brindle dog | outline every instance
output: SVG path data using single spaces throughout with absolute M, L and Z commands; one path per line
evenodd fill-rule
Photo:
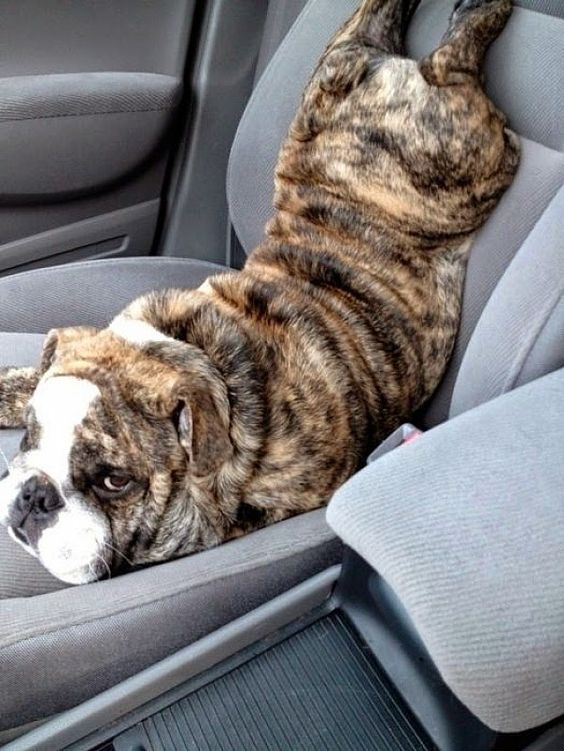
M 67 329 L 48 335 L 40 370 L 6 370 L 0 382 L 0 426 L 26 426 L 22 447 L 0 489 L 0 515 L 18 540 L 58 577 L 73 582 L 93 581 L 125 557 L 136 564 L 160 561 L 210 547 L 243 533 L 325 504 L 335 489 L 362 465 L 369 451 L 429 398 L 443 374 L 457 332 L 465 267 L 473 233 L 485 222 L 514 176 L 519 158 L 518 140 L 482 89 L 479 70 L 486 50 L 505 25 L 511 11 L 510 0 L 459 0 L 439 48 L 419 63 L 404 57 L 403 37 L 417 0 L 366 0 L 332 40 L 311 79 L 281 152 L 276 174 L 275 215 L 242 272 L 211 277 L 199 290 L 158 291 L 134 302 L 105 330 Z

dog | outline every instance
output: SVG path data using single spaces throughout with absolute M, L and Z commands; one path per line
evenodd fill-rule
M 444 373 L 458 328 L 463 282 L 472 236 L 486 220 L 515 175 L 519 160 L 519 140 L 482 89 L 480 67 L 488 46 L 502 30 L 511 12 L 511 0 L 458 0 L 441 45 L 421 62 L 404 57 L 404 35 L 417 0 L 365 0 L 332 40 L 311 78 L 280 154 L 275 177 L 275 213 L 242 271 L 211 276 L 200 289 L 156 291 L 133 302 L 105 329 L 71 328 L 49 332 L 38 369 L 4 369 L 0 377 L 0 427 L 25 427 L 21 448 L 0 485 L 0 519 L 19 543 L 61 581 L 77 584 L 93 581 L 120 569 L 124 561 L 139 566 L 197 552 L 326 503 L 338 486 L 362 466 L 370 450 L 429 399 Z

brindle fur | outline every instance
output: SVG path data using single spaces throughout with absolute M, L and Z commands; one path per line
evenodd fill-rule
M 276 172 L 275 213 L 263 240 L 240 273 L 215 276 L 198 291 L 175 290 L 153 293 L 132 303 L 123 315 L 149 323 L 177 341 L 134 348 L 108 331 L 51 333 L 43 370 L 87 378 L 100 386 L 105 399 L 77 433 L 72 463 L 75 485 L 110 516 L 116 549 L 136 563 L 154 562 L 206 548 L 253 529 L 325 504 L 335 489 L 361 467 L 370 449 L 429 399 L 444 372 L 457 331 L 465 266 L 473 233 L 483 224 L 512 180 L 518 164 L 518 140 L 480 86 L 480 66 L 487 47 L 501 31 L 511 12 L 511 0 L 467 0 L 458 3 L 439 49 L 419 63 L 403 57 L 403 34 L 417 1 L 366 0 L 329 45 L 308 86 L 281 153 Z M 0 388 L 0 425 L 20 425 L 24 402 L 36 384 L 37 374 L 17 375 L 11 370 Z M 102 500 L 91 491 L 93 479 L 106 466 L 127 468 L 137 480 L 133 491 L 116 501 Z M 178 437 L 176 419 L 183 404 L 190 405 L 190 434 Z

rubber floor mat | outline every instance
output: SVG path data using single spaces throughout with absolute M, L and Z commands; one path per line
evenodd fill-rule
M 434 748 L 367 648 L 342 615 L 336 611 L 147 719 L 114 741 L 116 751 L 409 751 L 429 751 Z

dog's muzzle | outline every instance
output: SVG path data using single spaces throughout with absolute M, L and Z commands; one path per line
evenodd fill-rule
M 41 475 L 34 475 L 26 480 L 22 486 L 18 495 L 10 507 L 7 520 L 7 525 L 12 531 L 15 537 L 25 545 L 34 546 L 43 529 L 55 523 L 58 512 L 65 506 L 64 500 L 56 487 L 48 478 Z
M 113 552 L 111 527 L 105 514 L 77 492 L 63 493 L 54 481 L 41 471 L 35 470 L 30 474 L 24 471 L 12 470 L 0 484 L 0 522 L 7 527 L 10 536 L 32 555 L 38 558 L 45 568 L 58 578 L 70 584 L 80 584 L 92 582 L 111 574 Z

